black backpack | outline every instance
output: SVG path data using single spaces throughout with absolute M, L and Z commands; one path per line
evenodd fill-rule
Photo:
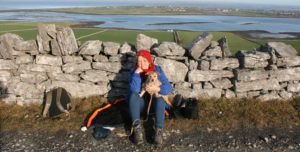
M 179 94 L 178 94 L 174 97 L 174 101 L 173 116 L 176 118 L 182 118 L 194 119 L 198 119 L 199 106 L 198 103 L 197 99 L 193 98 L 189 98 L 185 99 Z

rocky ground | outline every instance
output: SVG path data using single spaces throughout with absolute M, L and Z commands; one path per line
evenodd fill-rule
M 80 151 L 103 151 L 107 152 L 122 151 L 184 151 L 228 151 L 232 152 L 237 151 L 287 151 L 300 151 L 300 128 L 281 129 L 277 128 L 259 129 L 241 129 L 226 132 L 208 128 L 190 132 L 186 132 L 174 129 L 168 129 L 164 130 L 164 137 L 165 139 L 163 145 L 157 146 L 151 143 L 151 141 L 147 140 L 140 146 L 135 146 L 125 135 L 123 130 L 120 126 L 111 134 L 107 138 L 100 140 L 95 140 L 90 131 L 85 132 L 77 131 L 71 131 L 61 130 L 56 132 L 42 131 L 31 133 L 25 132 L 21 130 L 15 131 L 5 131 L 0 133 L 1 151 Z

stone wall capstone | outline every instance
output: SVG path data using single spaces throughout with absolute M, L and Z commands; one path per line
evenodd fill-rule
M 159 64 L 174 87 L 174 93 L 179 93 L 185 97 L 202 98 L 242 98 L 246 97 L 264 100 L 282 99 L 287 100 L 300 95 L 300 58 L 293 46 L 278 42 L 270 42 L 252 51 L 241 50 L 233 57 L 230 52 L 226 37 L 214 42 L 212 34 L 206 33 L 197 37 L 187 49 L 173 42 L 163 42 L 159 43 L 157 39 L 141 34 L 137 36 L 136 46 L 127 43 L 121 44 L 113 42 L 103 42 L 99 40 L 93 40 L 87 41 L 82 44 L 77 42 L 71 27 L 65 27 L 57 30 L 54 24 L 39 24 L 37 39 L 26 41 L 21 37 L 15 34 L 7 33 L 0 35 L 0 97 L 2 101 L 19 104 L 42 103 L 45 92 L 57 87 L 63 87 L 74 97 L 103 96 L 110 98 L 115 98 L 128 95 L 129 89 L 130 70 L 135 67 L 136 57 L 136 50 L 147 49 L 151 51 L 155 64 Z

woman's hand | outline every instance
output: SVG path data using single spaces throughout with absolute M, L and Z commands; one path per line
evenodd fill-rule
M 160 91 L 160 87 L 158 87 L 154 85 L 148 84 L 150 85 L 146 85 L 145 90 L 150 94 L 158 93 Z
M 144 71 L 142 69 L 141 67 L 143 66 L 141 64 L 143 63 L 139 62 L 138 61 L 138 66 L 135 72 L 135 73 L 139 74 Z
M 142 69 L 142 68 L 138 67 L 135 72 L 135 73 L 139 74 L 144 71 Z

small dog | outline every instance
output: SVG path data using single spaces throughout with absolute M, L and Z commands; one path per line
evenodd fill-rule
M 147 74 L 146 72 L 147 78 L 143 85 L 141 93 L 139 94 L 141 98 L 145 93 L 146 92 L 145 87 L 148 85 L 153 85 L 159 87 L 163 84 L 162 83 L 158 78 L 159 73 L 158 72 L 154 72 L 155 71 L 151 72 L 147 72 Z M 150 94 L 151 96 L 154 95 L 157 97 L 161 97 L 162 96 L 163 98 L 167 103 L 167 105 L 168 103 L 171 107 L 172 105 L 169 100 L 167 96 L 163 96 L 164 95 L 159 94 L 159 92 L 154 92 L 156 93 Z
M 147 72 L 146 75 L 147 75 L 147 79 L 146 80 L 143 84 L 142 90 L 140 94 L 141 98 L 143 96 L 146 91 L 145 88 L 148 85 L 153 85 L 157 87 L 159 87 L 163 84 L 162 83 L 159 79 L 158 81 L 158 73 L 156 72 Z M 153 94 L 150 95 L 154 95 L 158 97 L 159 96 L 159 92 L 156 92 Z

